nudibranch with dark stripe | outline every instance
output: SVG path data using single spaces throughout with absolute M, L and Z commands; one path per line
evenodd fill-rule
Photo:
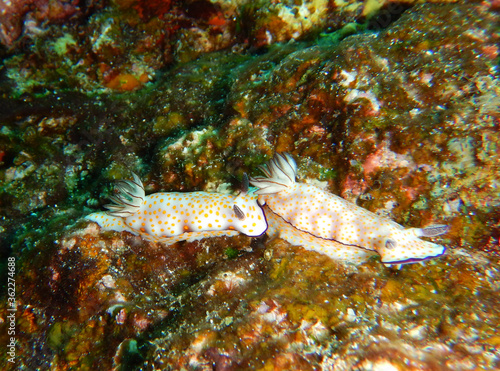
M 267 230 L 267 223 L 262 209 L 257 202 L 258 196 L 252 191 L 244 191 L 237 195 L 224 194 L 213 192 L 172 192 L 168 193 L 162 192 L 156 193 L 146 196 L 143 185 L 139 177 L 133 173 L 133 180 L 123 180 L 118 182 L 116 187 L 117 195 L 110 197 L 112 203 L 105 206 L 109 211 L 90 214 L 85 218 L 99 224 L 103 230 L 128 231 L 152 241 L 170 244 L 183 240 L 192 241 L 215 236 L 232 236 L 242 233 L 249 236 L 260 236 Z
M 265 176 L 255 177 L 250 180 L 251 184 L 258 187 L 259 201 L 262 205 L 267 205 L 269 211 L 298 230 L 310 234 L 315 242 L 308 247 L 324 253 L 319 247 L 323 249 L 332 249 L 331 241 L 335 241 L 350 250 L 354 247 L 377 252 L 381 257 L 381 261 L 386 264 L 400 264 L 418 262 L 440 256 L 446 251 L 445 247 L 419 238 L 437 236 L 447 232 L 450 227 L 443 225 L 437 225 L 424 228 L 405 228 L 391 220 L 373 213 L 333 194 L 327 192 L 315 186 L 296 182 L 297 167 L 293 158 L 288 154 L 276 154 L 268 164 L 261 167 Z M 288 241 L 293 237 L 293 232 L 288 228 L 283 234 Z M 275 220 L 275 218 L 270 218 L 268 213 L 268 220 Z M 332 245 L 338 250 L 338 244 Z
M 332 259 L 357 265 L 362 263 L 372 256 L 377 255 L 375 251 L 368 250 L 348 245 L 342 244 L 334 240 L 319 238 L 307 232 L 297 229 L 269 209 L 268 205 L 264 205 L 263 208 L 264 209 L 268 225 L 267 234 L 271 239 L 279 237 L 285 240 L 294 246 L 300 246 L 308 250 L 315 251 L 326 255 Z

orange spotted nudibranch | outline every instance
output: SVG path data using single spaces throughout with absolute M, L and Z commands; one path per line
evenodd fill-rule
M 241 233 L 250 236 L 259 236 L 267 230 L 267 223 L 262 209 L 257 202 L 257 195 L 247 189 L 238 195 L 232 195 L 213 192 L 172 192 L 168 193 L 160 192 L 146 196 L 143 185 L 139 177 L 133 173 L 133 180 L 119 181 L 116 187 L 118 192 L 116 196 L 110 197 L 112 203 L 105 206 L 109 211 L 90 214 L 85 218 L 98 223 L 103 230 L 128 231 L 152 241 L 170 244 L 182 240 L 192 241 L 204 238 L 218 236 L 232 236 Z
M 250 179 L 252 185 L 258 187 L 259 201 L 261 205 L 265 204 L 270 230 L 292 243 L 336 257 L 346 253 L 354 259 L 362 259 L 367 257 L 352 248 L 378 253 L 385 264 L 400 264 L 418 262 L 445 254 L 446 248 L 440 245 L 423 240 L 418 237 L 432 237 L 446 233 L 450 227 L 443 225 L 436 225 L 424 228 L 405 228 L 389 219 L 375 214 L 344 199 L 312 185 L 296 182 L 297 165 L 289 154 L 276 154 L 268 164 L 261 167 L 264 175 Z
M 327 256 L 332 259 L 354 264 L 363 264 L 367 259 L 378 254 L 374 251 L 365 249 L 354 246 L 346 245 L 340 243 L 334 240 L 319 238 L 307 232 L 302 231 L 296 228 L 276 214 L 270 210 L 268 205 L 263 206 L 268 224 L 267 235 L 272 239 L 279 237 L 294 246 L 300 246 L 307 250 L 315 251 Z

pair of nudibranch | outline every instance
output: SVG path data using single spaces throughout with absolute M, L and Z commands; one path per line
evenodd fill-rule
M 264 175 L 250 179 L 250 183 L 257 188 L 242 192 L 237 196 L 212 192 L 168 193 L 161 192 L 146 196 L 141 180 L 134 174 L 134 179 L 117 183 L 117 196 L 111 197 L 112 204 L 106 205 L 108 211 L 90 214 L 87 219 L 98 223 L 104 230 L 127 231 L 151 240 L 168 244 L 184 240 L 190 241 L 215 236 L 231 236 L 241 233 L 250 236 L 259 236 L 266 232 L 272 237 L 281 237 L 293 245 L 300 245 L 307 249 L 317 251 L 336 259 L 359 264 L 377 252 L 384 264 L 397 264 L 417 262 L 440 256 L 446 251 L 445 247 L 423 240 L 418 237 L 432 237 L 447 233 L 448 227 L 444 225 L 437 225 L 424 228 L 405 228 L 387 218 L 382 217 L 312 185 L 296 182 L 297 166 L 290 154 L 276 154 L 268 164 L 261 167 Z

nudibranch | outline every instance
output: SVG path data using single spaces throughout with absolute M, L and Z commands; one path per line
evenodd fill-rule
M 151 241 L 169 244 L 184 240 L 191 241 L 217 236 L 232 236 L 242 233 L 249 236 L 260 236 L 267 230 L 267 223 L 262 209 L 257 202 L 258 196 L 252 191 L 248 191 L 248 179 L 246 190 L 237 195 L 224 194 L 215 192 L 159 192 L 146 196 L 143 185 L 139 177 L 133 173 L 133 180 L 123 180 L 118 182 L 116 186 L 117 195 L 109 197 L 112 203 L 105 206 L 109 211 L 92 213 L 85 218 L 100 225 L 102 230 L 128 231 Z
M 307 250 L 317 251 L 329 257 L 334 260 L 340 260 L 344 262 L 355 264 L 360 264 L 364 262 L 372 256 L 377 255 L 375 251 L 368 250 L 349 245 L 345 245 L 333 240 L 319 238 L 307 232 L 302 231 L 294 227 L 279 216 L 270 210 L 268 206 L 263 206 L 268 224 L 267 235 L 272 239 L 279 237 L 285 240 L 294 246 L 301 246 Z
M 354 247 L 377 252 L 384 264 L 400 264 L 418 262 L 440 256 L 446 251 L 445 247 L 419 238 L 437 236 L 447 232 L 450 227 L 443 225 L 437 225 L 424 228 L 405 228 L 389 219 L 378 215 L 360 207 L 342 198 L 327 192 L 315 186 L 296 182 L 297 167 L 293 158 L 288 154 L 276 154 L 268 164 L 261 167 L 265 176 L 251 178 L 250 183 L 258 188 L 257 192 L 261 205 L 265 204 L 272 213 L 281 218 L 296 229 L 318 238 L 316 242 L 321 245 L 321 240 L 328 241 L 334 241 L 348 248 Z M 294 231 L 288 230 L 286 234 L 290 235 Z M 268 220 L 274 220 L 267 213 Z

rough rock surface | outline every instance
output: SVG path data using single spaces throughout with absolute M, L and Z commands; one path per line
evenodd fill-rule
M 385 28 L 329 32 L 328 25 L 300 41 L 251 48 L 241 53 L 231 35 L 232 50 L 186 48 L 187 61 L 151 77 L 164 63 L 144 52 L 139 62 L 114 54 L 118 64 L 136 66 L 134 74 L 110 72 L 106 64 L 111 53 L 128 49 L 129 39 L 114 43 L 103 30 L 80 35 L 107 51 L 88 61 L 62 64 L 60 58 L 46 59 L 36 45 L 5 59 L 0 101 L 0 192 L 2 255 L 16 257 L 16 369 L 212 369 L 451 370 L 498 369 L 500 365 L 499 261 L 500 215 L 500 88 L 498 77 L 498 6 L 493 3 L 410 4 Z M 376 258 L 355 268 L 279 240 L 245 237 L 217 238 L 168 246 L 149 243 L 127 233 L 101 233 L 96 225 L 80 220 L 83 215 L 102 208 L 111 189 L 110 180 L 129 177 L 131 170 L 142 176 L 148 191 L 234 190 L 244 172 L 252 175 L 275 152 L 290 152 L 298 161 L 301 180 L 315 182 L 369 210 L 386 215 L 404 225 L 451 224 L 451 232 L 436 241 L 450 247 L 446 256 L 426 263 L 386 269 Z M 59 26 L 49 32 L 59 33 L 58 44 L 50 44 L 64 55 L 72 50 L 89 48 Z M 190 12 L 211 27 L 224 27 L 215 11 L 235 6 L 230 2 L 214 2 L 203 15 Z M 119 12 L 123 4 L 116 1 L 114 7 L 92 14 L 88 20 L 113 33 L 114 26 L 103 21 L 106 11 Z M 253 19 L 264 31 L 273 32 L 272 11 Z M 7 300 L 0 302 L 3 329 L 0 333 L 1 342 L 7 344 Z M 121 22 L 150 17 L 143 8 L 140 14 L 121 13 Z M 93 83 L 82 75 L 75 70 L 95 71 Z M 146 27 L 139 33 L 146 39 L 159 36 Z M 190 24 L 178 24 L 180 32 L 194 32 Z M 0 367 L 12 367 L 3 352 Z M 47 68 L 33 73 L 41 63 Z

